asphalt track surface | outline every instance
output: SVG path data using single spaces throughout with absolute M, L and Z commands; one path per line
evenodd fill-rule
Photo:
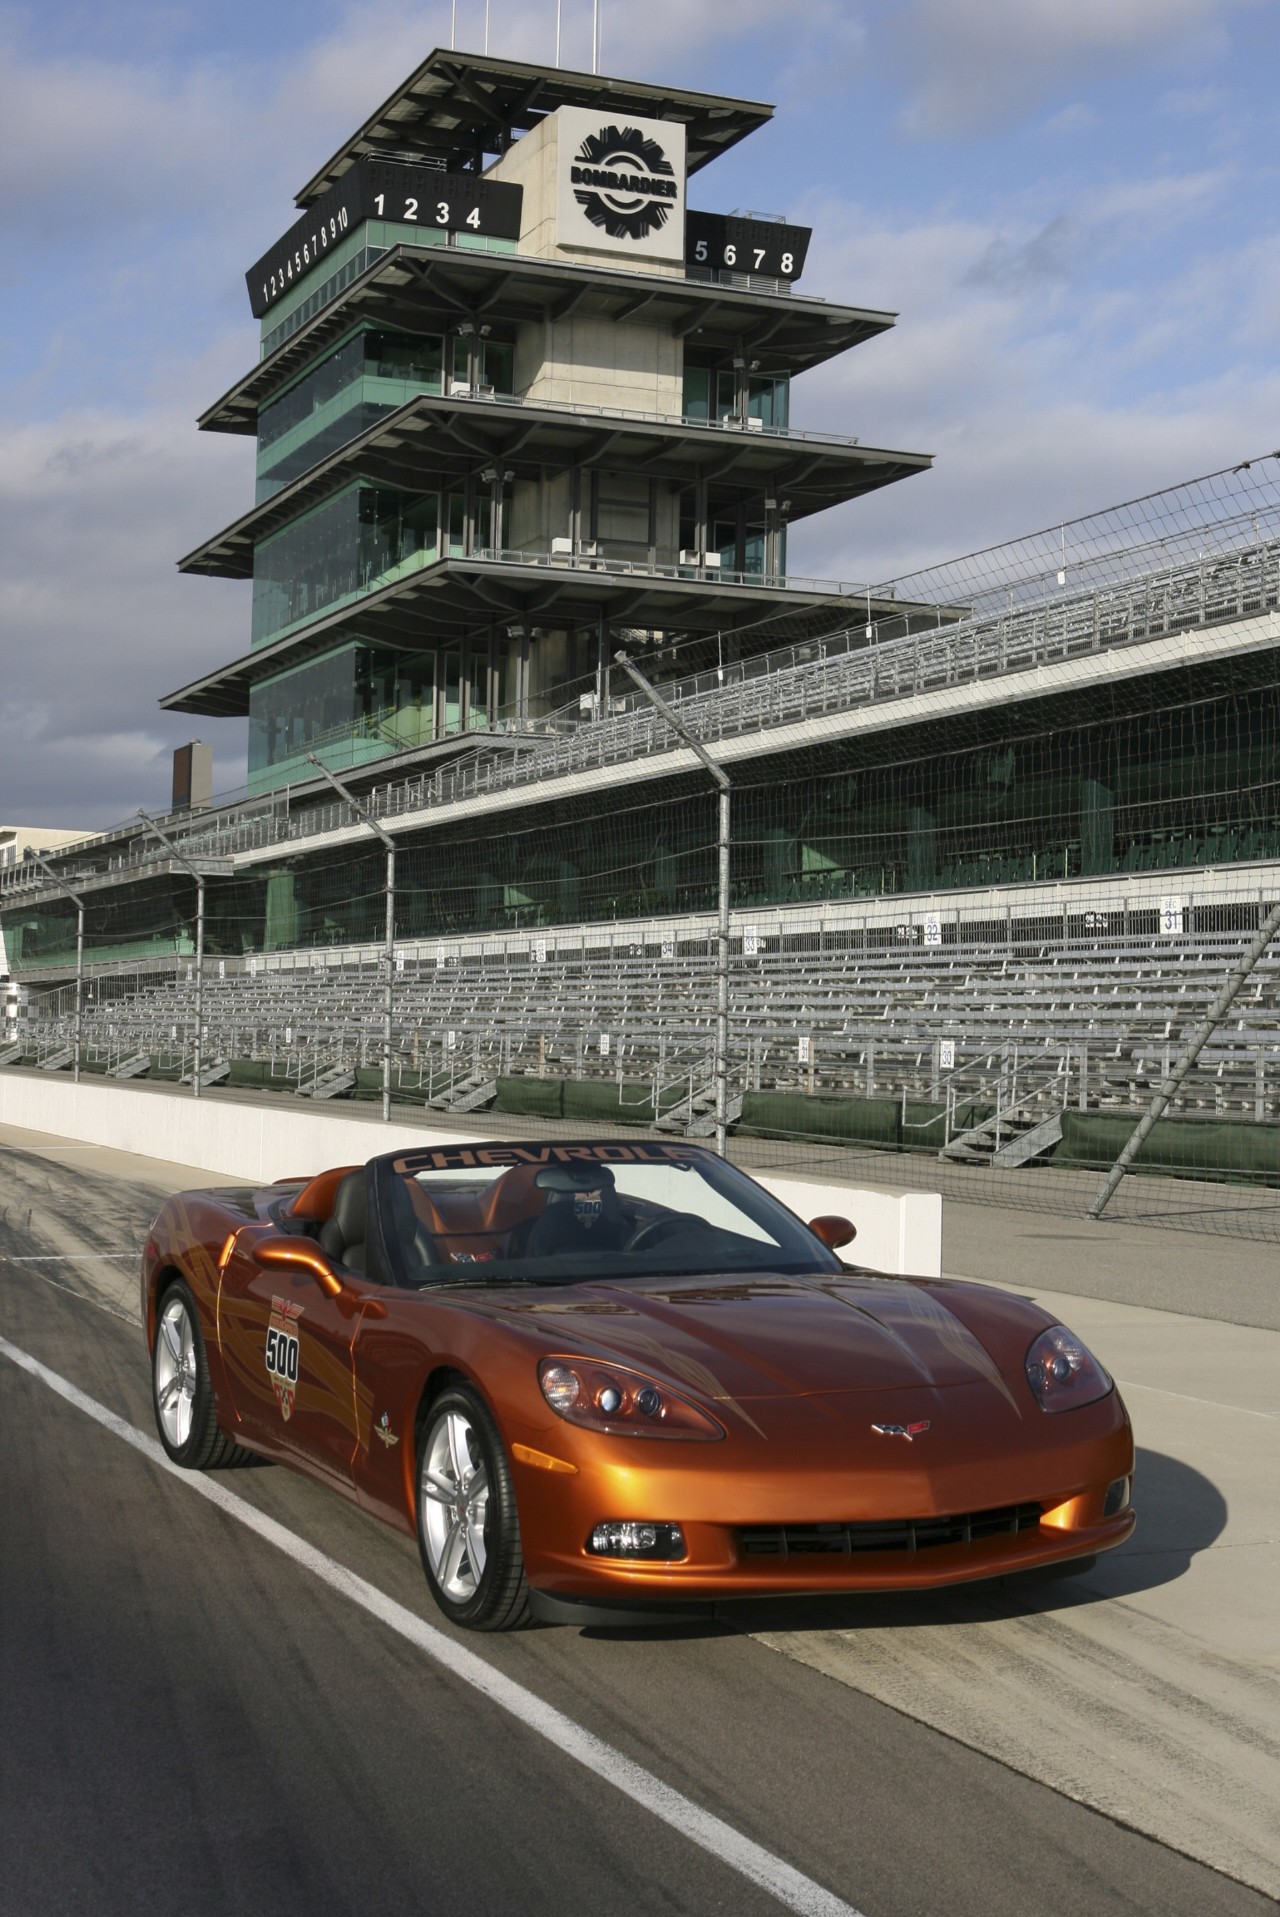
M 143 1911 L 365 1913 L 755 1912 L 855 1910 L 871 1917 L 1061 1917 L 1126 1912 L 1195 1917 L 1275 1911 L 1271 1900 L 760 1644 L 738 1624 L 630 1635 L 542 1628 L 495 1640 L 451 1632 L 429 1601 L 413 1546 L 313 1483 L 278 1468 L 212 1474 L 218 1504 L 0 1351 L 0 1909 L 9 1917 Z M 0 1158 L 0 1339 L 154 1442 L 142 1335 L 78 1276 L 91 1267 L 127 1272 L 160 1193 L 9 1149 Z M 320 1556 L 302 1563 L 235 1515 L 249 1508 Z M 504 1700 L 468 1682 L 469 1659 L 514 1687 Z M 343 1585 L 342 1567 L 372 1588 L 380 1616 Z M 705 1845 L 686 1832 L 701 1812 L 723 1821 Z M 647 1802 L 617 1787 L 639 1774 L 657 1781 Z M 774 1891 L 758 1882 L 760 1855 L 780 1865 Z M 804 1629 L 804 1605 L 788 1606 L 787 1627 Z M 534 1725 L 538 1699 L 561 1715 Z

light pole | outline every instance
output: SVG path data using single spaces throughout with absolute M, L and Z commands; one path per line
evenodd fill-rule
M 193 1075 L 193 1096 L 198 1098 L 201 1094 L 203 1015 L 203 996 L 206 869 L 192 860 L 177 847 L 162 827 L 140 806 L 136 813 L 168 850 L 173 860 L 189 871 L 196 880 L 197 890 L 196 946 L 195 955 L 195 1029 Z
M 390 1120 L 394 977 L 395 971 L 395 916 L 396 850 L 394 842 L 368 811 L 314 753 L 308 752 L 307 759 L 351 807 L 359 819 L 380 840 L 386 851 L 386 888 L 384 1046 L 382 1103 L 383 1122 Z
M 714 1068 L 716 1152 L 725 1157 L 727 1146 L 728 1000 L 730 892 L 730 830 L 731 782 L 729 776 L 622 650 L 614 652 L 615 662 L 625 671 L 645 697 L 699 759 L 718 787 L 718 863 L 717 1008 Z
M 74 1044 L 73 1081 L 79 1083 L 81 1075 L 84 929 L 85 906 L 83 900 L 60 876 L 43 855 L 31 847 L 25 847 L 24 858 L 33 860 L 41 866 L 59 889 L 69 897 L 77 908 L 76 968 Z

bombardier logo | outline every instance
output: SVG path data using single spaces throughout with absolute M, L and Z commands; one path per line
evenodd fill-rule
M 609 125 L 585 138 L 569 170 L 575 198 L 589 221 L 615 239 L 642 240 L 665 226 L 680 189 L 673 168 L 660 145 L 637 128 Z

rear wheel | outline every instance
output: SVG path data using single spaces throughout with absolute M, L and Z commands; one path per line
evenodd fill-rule
M 165 1291 L 159 1304 L 153 1362 L 153 1405 L 160 1442 L 172 1461 L 185 1469 L 233 1466 L 256 1462 L 253 1454 L 238 1446 L 219 1429 L 216 1420 L 213 1393 L 197 1309 L 186 1283 L 176 1279 Z
M 440 1609 L 455 1623 L 469 1629 L 495 1631 L 517 1628 L 528 1620 L 529 1609 L 514 1492 L 508 1463 L 494 1420 L 479 1394 L 464 1384 L 448 1388 L 431 1406 L 419 1443 L 417 1510 L 419 1546 L 427 1582 Z

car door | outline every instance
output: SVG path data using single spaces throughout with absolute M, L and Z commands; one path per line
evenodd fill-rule
M 258 1264 L 251 1243 L 235 1250 L 225 1270 L 219 1299 L 218 1334 L 237 1425 L 248 1439 L 273 1455 L 297 1464 L 339 1488 L 350 1492 L 357 1426 L 352 1353 L 361 1319 L 377 1288 L 358 1276 L 347 1275 L 342 1293 L 333 1299 L 307 1270 Z

